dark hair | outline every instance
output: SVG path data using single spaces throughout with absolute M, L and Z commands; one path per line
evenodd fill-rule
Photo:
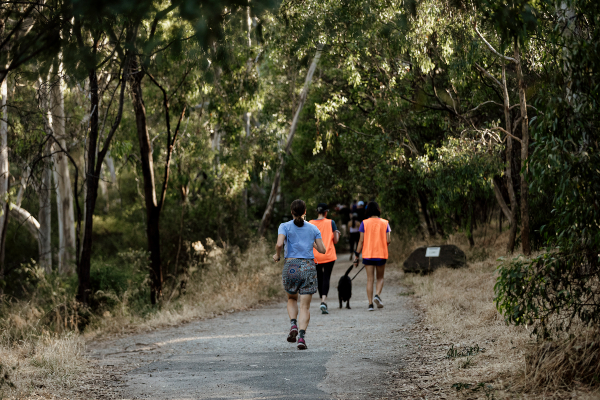
M 305 214 L 306 210 L 306 206 L 305 202 L 299 199 L 295 199 L 291 204 L 291 212 L 294 217 L 294 224 L 299 227 L 302 227 L 304 224 L 304 219 L 301 217 Z
M 368 203 L 365 213 L 366 218 L 367 218 L 374 216 L 378 216 L 378 218 L 381 214 L 380 208 L 377 202 L 372 201 Z

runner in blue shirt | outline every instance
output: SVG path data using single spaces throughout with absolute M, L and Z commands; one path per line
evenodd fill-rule
M 299 199 L 293 201 L 291 205 L 292 221 L 280 224 L 278 231 L 278 237 L 276 247 L 276 254 L 272 255 L 275 262 L 281 261 L 281 252 L 285 244 L 285 262 L 282 274 L 283 285 L 288 295 L 287 309 L 291 324 L 291 328 L 287 338 L 288 342 L 295 343 L 298 335 L 298 349 L 302 350 L 306 349 L 305 334 L 310 318 L 310 313 L 309 309 L 313 294 L 317 292 L 317 274 L 314 259 L 313 246 L 320 253 L 324 254 L 326 250 L 318 227 L 304 221 L 306 213 L 306 203 Z M 300 315 L 298 311 L 298 297 L 300 297 Z

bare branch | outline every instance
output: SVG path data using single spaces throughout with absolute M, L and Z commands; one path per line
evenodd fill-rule
M 475 22 L 474 27 L 476 32 L 479 37 L 486 45 L 491 52 L 497 56 L 506 60 L 509 61 L 517 63 L 517 60 L 511 57 L 505 56 L 501 54 L 496 50 L 494 48 L 483 36 L 478 30 Z
M 486 104 L 492 103 L 493 104 L 497 105 L 501 107 L 504 107 L 503 104 L 497 103 L 499 102 L 491 101 L 486 101 L 480 104 L 476 107 L 468 111 L 467 110 L 467 114 L 475 111 Z
M 489 73 L 485 68 L 481 67 L 478 63 L 474 63 L 474 64 L 478 70 L 479 70 L 486 76 L 492 80 L 497 85 L 502 89 L 503 87 L 499 80 Z
M 544 113 L 540 111 L 535 107 L 529 104 L 527 104 L 527 107 L 530 108 L 534 109 L 537 113 L 544 115 Z M 520 103 L 517 103 L 510 107 L 510 111 L 511 110 L 516 107 L 520 107 Z
M 491 128 L 491 130 L 499 130 L 503 132 L 508 136 L 522 143 L 522 140 L 519 138 L 515 136 L 511 133 L 510 133 L 505 129 L 501 127 L 493 127 L 495 128 Z
M 170 173 L 170 162 L 175 143 L 177 138 L 180 127 L 181 122 L 185 114 L 186 106 L 184 106 L 183 110 L 180 116 L 174 133 L 172 142 L 171 142 L 167 151 L 167 158 L 165 162 L 165 171 L 162 190 L 159 204 L 158 205 L 159 211 L 161 210 L 164 204 L 164 200 L 166 196 L 167 187 Z
M 129 57 L 127 54 L 123 63 L 121 85 L 119 100 L 119 107 L 114 121 L 110 131 L 104 142 L 102 149 L 98 154 L 96 169 L 96 175 L 99 176 L 100 174 L 102 164 L 105 157 L 109 149 L 110 143 L 117 129 L 120 124 L 123 112 L 124 97 L 127 79 L 127 77 L 129 70 Z

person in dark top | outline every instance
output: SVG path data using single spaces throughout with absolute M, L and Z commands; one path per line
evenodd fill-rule
M 333 267 L 337 258 L 335 246 L 339 240 L 340 234 L 335 223 L 332 219 L 327 219 L 328 207 L 327 203 L 320 203 L 317 208 L 318 218 L 309 222 L 319 229 L 326 250 L 325 254 L 318 253 L 316 249 L 313 249 L 314 254 L 317 265 L 316 265 L 318 285 L 318 291 L 322 301 L 320 307 L 322 314 L 328 314 L 326 300 L 330 285 L 330 279 Z
M 359 229 L 362 222 L 358 219 L 358 214 L 354 213 L 348 225 L 349 233 L 349 238 L 350 250 L 351 254 L 349 259 L 352 260 L 354 256 L 354 252 L 358 244 L 360 237 L 360 233 Z
M 358 220 L 362 222 L 365 218 L 365 210 L 364 203 L 363 201 L 359 201 L 357 204 L 357 208 L 356 213 L 358 217 Z
M 341 204 L 338 208 L 338 214 L 340 215 L 341 219 L 342 229 L 344 233 L 345 235 L 346 233 L 346 228 L 348 223 L 350 219 L 350 208 L 345 205 Z

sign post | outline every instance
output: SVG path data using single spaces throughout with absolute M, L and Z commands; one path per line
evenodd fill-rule
M 439 257 L 441 248 L 439 247 L 427 247 L 425 257 L 427 257 L 429 260 L 429 270 L 431 270 L 431 258 L 434 257 Z

